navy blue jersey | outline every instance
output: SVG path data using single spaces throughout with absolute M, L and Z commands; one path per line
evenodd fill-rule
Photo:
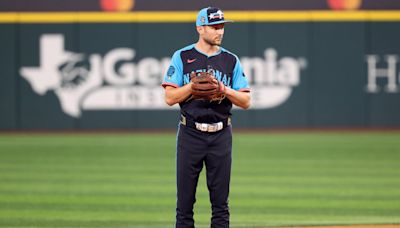
M 196 49 L 194 44 L 192 44 L 175 52 L 171 60 L 170 66 L 164 77 L 163 86 L 181 87 L 190 82 L 190 72 L 205 72 L 210 68 L 214 70 L 215 77 L 226 86 L 238 91 L 250 91 L 249 88 L 248 83 L 239 60 L 237 56 L 223 48 L 213 55 L 209 56 Z M 180 104 L 182 114 L 191 119 L 198 122 L 209 123 L 218 122 L 231 116 L 232 102 L 226 98 L 221 102 L 211 102 L 207 100 L 190 100 L 182 102 Z

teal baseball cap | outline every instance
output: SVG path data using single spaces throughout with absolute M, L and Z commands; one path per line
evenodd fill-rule
M 220 9 L 216 7 L 206 7 L 208 8 L 204 8 L 199 11 L 196 22 L 196 26 L 202 26 L 219 24 L 224 23 L 232 22 L 234 21 L 224 19 L 224 14 L 221 9 Z

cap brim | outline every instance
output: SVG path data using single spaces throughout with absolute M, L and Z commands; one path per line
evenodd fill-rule
M 218 21 L 206 24 L 204 25 L 213 25 L 227 23 L 232 23 L 235 21 L 229 20 L 221 20 L 223 21 Z

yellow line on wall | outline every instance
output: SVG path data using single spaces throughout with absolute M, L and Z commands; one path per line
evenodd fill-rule
M 18 21 L 18 15 L 15 13 L 0 13 L 0 23 L 14 23 Z
M 121 13 L 99 12 L 16 12 L 0 13 L 0 23 L 127 23 L 131 22 L 148 23 L 166 23 L 177 22 L 181 23 L 190 22 L 194 23 L 197 13 L 194 11 L 171 11 L 153 12 L 131 12 Z M 400 21 L 400 11 L 394 11 L 225 11 L 225 18 L 239 22 L 300 22 L 349 21 Z

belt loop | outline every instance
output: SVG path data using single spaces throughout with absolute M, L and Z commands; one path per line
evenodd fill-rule
M 186 117 L 185 116 L 181 114 L 180 124 L 181 122 L 181 124 L 186 126 L 187 121 L 186 123 Z

